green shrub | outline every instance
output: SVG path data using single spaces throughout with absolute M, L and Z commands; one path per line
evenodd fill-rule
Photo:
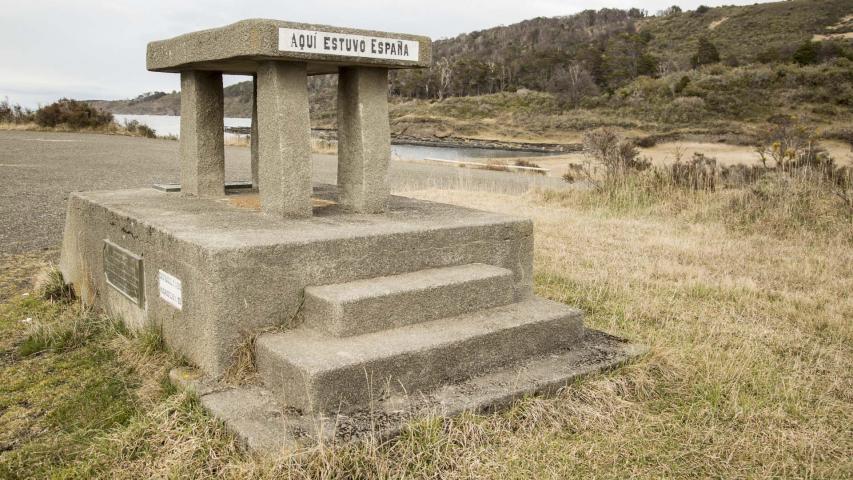
M 808 65 L 818 63 L 819 48 L 816 43 L 809 40 L 807 40 L 797 48 L 792 57 L 795 62 L 801 65 Z
M 691 65 L 695 68 L 704 65 L 708 65 L 720 62 L 720 55 L 715 45 L 711 41 L 704 37 L 700 37 L 698 43 L 697 50 L 691 59 Z

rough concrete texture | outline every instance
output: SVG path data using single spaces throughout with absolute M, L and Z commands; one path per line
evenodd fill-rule
M 583 330 L 581 313 L 562 304 L 535 298 L 504 306 L 368 334 L 344 338 L 328 336 L 308 328 L 299 328 L 282 333 L 261 335 L 255 342 L 256 364 L 266 386 L 279 395 L 285 404 L 304 410 L 325 412 L 363 407 L 391 392 L 413 392 L 433 389 L 449 381 L 470 378 L 486 371 L 534 356 L 570 348 L 581 340 Z
M 250 162 L 251 180 L 253 188 L 258 188 L 259 184 L 259 142 L 258 138 L 259 134 L 258 121 L 258 107 L 257 76 L 256 73 L 253 77 L 252 114 L 250 137 Z
M 255 386 L 248 386 L 240 389 L 227 389 L 210 393 L 200 397 L 201 405 L 215 417 L 223 421 L 228 429 L 238 433 L 237 438 L 244 447 L 253 450 L 282 452 L 289 447 L 294 448 L 308 438 L 326 436 L 321 433 L 314 433 L 317 426 L 308 417 L 287 415 L 289 411 L 276 402 L 273 395 L 265 389 Z
M 257 74 L 258 132 L 259 155 L 261 160 L 259 167 L 259 188 L 262 210 L 269 215 L 298 217 L 312 215 L 311 195 L 312 191 L 311 170 L 311 139 L 306 72 L 304 63 L 266 62 L 260 66 Z
M 335 186 L 317 186 L 314 197 L 327 200 L 326 206 L 315 208 L 312 218 L 277 218 L 231 205 L 232 194 L 220 199 L 189 198 L 148 188 L 131 190 L 78 193 L 70 195 L 61 263 L 63 274 L 86 299 L 122 316 L 130 326 L 160 325 L 167 345 L 213 376 L 221 375 L 229 367 L 236 349 L 262 328 L 289 323 L 297 315 L 305 286 L 331 284 L 462 264 L 484 263 L 513 271 L 513 292 L 517 300 L 532 296 L 532 224 L 527 219 L 392 196 L 386 213 L 377 216 L 348 213 L 334 203 L 337 197 Z M 146 308 L 140 308 L 104 282 L 102 247 L 106 238 L 144 258 Z M 177 310 L 159 298 L 157 274 L 160 268 L 183 281 L 183 310 Z
M 217 72 L 190 71 L 181 73 L 180 157 L 182 190 L 185 195 L 206 197 L 211 196 L 220 196 L 224 194 L 225 167 L 223 138 L 224 132 L 224 112 L 222 74 Z
M 517 399 L 536 394 L 551 395 L 583 376 L 618 366 L 644 353 L 645 348 L 594 330 L 586 330 L 581 341 L 571 349 L 531 358 L 461 382 L 446 384 L 432 391 L 418 392 L 381 399 L 371 405 L 372 409 L 325 415 L 306 413 L 282 406 L 278 397 L 263 387 L 219 385 L 210 389 L 211 382 L 198 380 L 194 383 L 175 379 L 189 376 L 197 378 L 198 374 L 174 371 L 169 375 L 176 387 L 195 389 L 203 405 L 248 447 L 261 453 L 280 454 L 291 449 L 308 446 L 318 441 L 345 441 L 373 436 L 385 440 L 399 433 L 408 421 L 419 417 L 439 415 L 457 415 L 467 411 L 474 412 L 490 411 L 508 406 Z M 198 383 L 209 386 L 199 391 Z
M 305 302 L 303 307 L 304 325 L 333 336 L 349 336 L 375 332 L 405 325 L 429 321 L 507 304 L 515 300 L 512 270 L 483 264 L 470 264 L 425 270 L 403 274 L 322 286 L 313 286 L 305 288 Z
M 308 63 L 308 74 L 336 73 L 339 65 L 380 66 L 390 68 L 407 68 L 428 67 L 432 59 L 432 42 L 428 37 L 405 34 L 373 31 L 312 24 L 307 24 L 265 19 L 248 19 L 222 27 L 189 33 L 169 39 L 149 43 L 147 50 L 147 68 L 152 71 L 177 72 L 188 70 L 213 70 L 233 74 L 251 74 L 257 71 L 259 62 L 270 60 L 301 61 Z M 419 61 L 378 59 L 359 57 L 287 52 L 278 50 L 278 28 L 288 28 L 370 36 L 415 41 L 419 43 Z
M 377 213 L 385 209 L 389 193 L 388 178 L 388 167 L 390 159 L 390 130 L 387 100 L 388 90 L 388 70 L 383 68 L 342 67 L 339 72 L 337 102 L 338 150 L 338 183 L 341 193 L 341 201 L 344 206 L 358 212 Z

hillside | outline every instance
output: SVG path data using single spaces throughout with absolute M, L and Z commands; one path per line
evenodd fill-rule
M 606 124 L 658 133 L 687 129 L 742 132 L 742 123 L 756 122 L 776 113 L 791 113 L 817 124 L 848 124 L 853 100 L 853 41 L 853 4 L 848 0 L 793 0 L 747 6 L 703 7 L 684 12 L 674 8 L 651 15 L 642 10 L 590 10 L 564 17 L 538 18 L 434 41 L 435 61 L 429 70 L 399 71 L 392 73 L 392 124 L 396 134 L 552 138 L 561 131 Z M 179 94 L 158 92 L 130 100 L 94 103 L 115 113 L 179 114 Z M 311 78 L 312 119 L 317 126 L 334 127 L 335 75 Z M 226 116 L 250 116 L 251 83 L 245 82 L 225 88 Z

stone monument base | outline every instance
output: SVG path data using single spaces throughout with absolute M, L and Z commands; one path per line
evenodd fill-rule
M 131 328 L 157 328 L 167 346 L 197 366 L 197 371 L 173 371 L 173 382 L 196 390 L 205 406 L 251 447 L 280 448 L 307 439 L 335 439 L 372 432 L 389 436 L 411 415 L 430 413 L 449 414 L 497 407 L 523 394 L 552 392 L 579 375 L 618 364 L 640 351 L 608 335 L 585 330 L 581 312 L 559 303 L 537 298 L 532 293 L 533 223 L 522 218 L 394 196 L 383 214 L 353 214 L 339 206 L 337 187 L 315 185 L 312 217 L 290 219 L 262 214 L 256 192 L 236 191 L 218 198 L 187 197 L 178 192 L 143 189 L 73 194 L 70 198 L 61 261 L 63 275 L 83 300 L 123 319 Z M 252 358 L 250 386 L 233 386 L 242 359 Z

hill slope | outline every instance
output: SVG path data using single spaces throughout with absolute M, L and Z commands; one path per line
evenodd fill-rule
M 739 123 L 760 121 L 774 113 L 793 113 L 819 124 L 850 123 L 849 110 L 853 105 L 853 44 L 842 38 L 853 33 L 853 4 L 848 0 L 795 0 L 746 6 L 706 7 L 686 12 L 670 9 L 653 17 L 640 10 L 590 10 L 564 17 L 538 18 L 434 41 L 435 63 L 427 70 L 392 72 L 392 126 L 397 134 L 480 136 L 515 136 L 553 138 L 557 132 L 606 124 L 657 132 L 688 128 L 740 131 Z M 116 113 L 179 114 L 179 94 L 159 92 L 124 101 L 94 103 Z M 310 79 L 312 119 L 317 126 L 334 126 L 335 75 Z M 245 82 L 225 88 L 226 116 L 251 116 L 251 82 Z M 700 38 L 712 50 L 700 59 L 697 55 Z M 544 93 L 526 94 L 530 90 Z

